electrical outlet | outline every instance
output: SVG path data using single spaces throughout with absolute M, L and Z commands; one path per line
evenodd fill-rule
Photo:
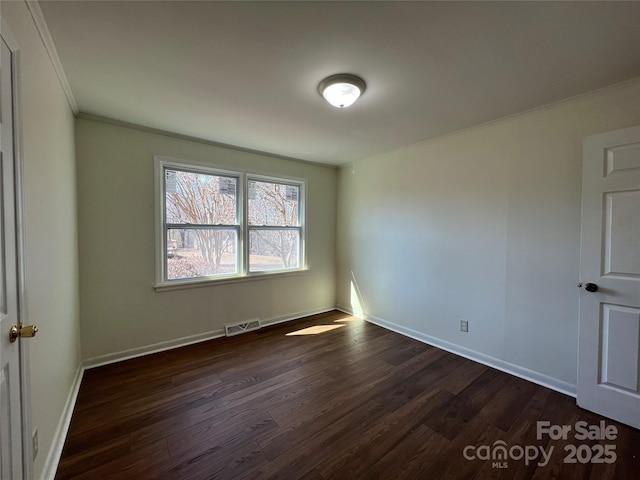
M 38 433 L 37 429 L 35 429 L 33 434 L 32 441 L 33 457 L 34 461 L 38 453 L 39 444 L 38 437 Z
M 468 333 L 468 326 L 469 328 L 468 321 L 466 320 L 460 320 L 460 331 L 463 332 Z

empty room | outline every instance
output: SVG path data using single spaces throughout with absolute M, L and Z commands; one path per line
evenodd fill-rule
M 0 117 L 2 208 L 0 212 L 0 480 L 127 479 L 640 479 L 640 2 L 324 1 L 118 1 L 2 0 L 1 16 Z

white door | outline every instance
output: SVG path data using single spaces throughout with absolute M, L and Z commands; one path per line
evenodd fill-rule
M 10 328 L 19 323 L 18 312 L 18 276 L 16 222 L 14 140 L 13 121 L 13 89 L 12 54 L 4 40 L 0 37 L 0 128 L 1 161 L 0 166 L 0 395 L 0 480 L 18 480 L 23 478 L 22 426 L 20 360 L 20 341 L 10 342 Z
M 592 136 L 584 140 L 583 167 L 581 274 L 578 371 L 577 400 L 579 406 L 640 429 L 640 126 Z

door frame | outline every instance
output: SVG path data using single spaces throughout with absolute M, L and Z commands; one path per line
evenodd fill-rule
M 25 237 L 23 171 L 21 87 L 20 50 L 18 42 L 4 19 L 0 18 L 0 35 L 11 50 L 12 75 L 14 162 L 14 180 L 16 236 L 16 259 L 18 304 L 18 321 L 27 325 L 26 265 L 25 248 Z M 29 342 L 18 342 L 19 353 L 20 389 L 22 444 L 22 461 L 23 477 L 30 480 L 33 475 L 33 455 L 32 434 Z M 0 334 L 8 334 L 8 332 L 0 332 Z

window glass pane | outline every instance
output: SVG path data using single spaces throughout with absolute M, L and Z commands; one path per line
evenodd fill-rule
M 170 224 L 231 225 L 237 224 L 237 178 L 169 169 L 165 169 L 166 222 Z
M 170 280 L 208 276 L 238 273 L 237 248 L 237 234 L 236 229 L 198 229 L 168 229 L 167 234 L 167 279 Z
M 251 272 L 299 268 L 299 230 L 268 230 L 250 229 L 249 247 L 250 251 L 249 258 L 249 269 Z
M 299 214 L 300 186 L 253 180 L 249 180 L 248 185 L 248 225 L 287 226 L 300 226 Z

